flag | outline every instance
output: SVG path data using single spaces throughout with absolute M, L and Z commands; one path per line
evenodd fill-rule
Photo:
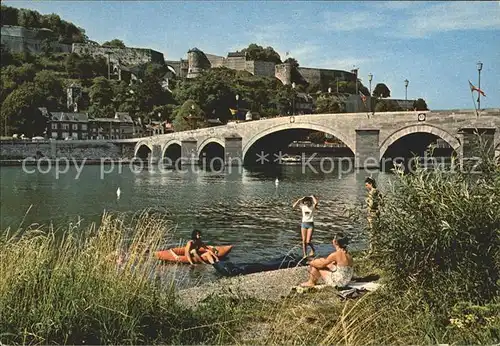
M 474 86 L 470 81 L 469 79 L 469 83 L 471 91 L 471 92 L 476 91 L 481 94 L 485 97 L 486 96 L 484 92 L 480 89 Z
M 232 115 L 236 115 L 238 112 L 238 110 L 237 109 L 229 108 L 230 111 Z
M 367 99 L 365 95 L 360 91 L 359 92 L 360 96 L 365 106 L 366 106 L 366 101 Z

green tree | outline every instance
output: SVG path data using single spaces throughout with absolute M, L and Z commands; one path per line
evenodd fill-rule
M 94 79 L 89 94 L 91 102 L 90 112 L 95 116 L 100 117 L 112 117 L 114 112 L 113 99 L 113 91 L 109 80 L 103 77 L 98 77 Z
M 291 65 L 293 69 L 294 68 L 298 68 L 299 67 L 299 63 L 298 62 L 295 58 L 290 57 L 286 59 L 283 63 L 287 63 Z
M 14 133 L 23 134 L 29 137 L 43 134 L 46 128 L 46 120 L 38 108 L 42 104 L 43 96 L 40 92 L 40 89 L 32 82 L 27 82 L 18 87 L 18 88 L 8 95 L 2 104 L 1 110 L 2 118 L 2 124 L 7 123 L 7 128 L 10 134 Z
M 202 109 L 192 100 L 187 100 L 183 105 L 177 108 L 174 113 L 173 128 L 174 126 L 175 131 L 181 131 L 199 128 L 204 127 L 205 123 L 205 115 Z
M 322 95 L 317 99 L 316 106 L 316 113 L 340 113 L 340 107 L 338 102 L 336 98 L 329 96 L 331 95 L 325 96 L 327 95 Z
M 277 64 L 281 64 L 281 59 L 278 53 L 273 48 L 269 46 L 265 48 L 252 42 L 248 47 L 243 49 L 241 52 L 246 54 L 248 60 L 253 60 L 268 61 L 273 62 Z
M 372 96 L 374 97 L 381 98 L 385 98 L 390 97 L 390 91 L 388 87 L 383 83 L 378 83 L 374 88 Z
M 413 102 L 413 108 L 418 111 L 428 110 L 428 107 L 424 99 L 420 98 Z
M 19 11 L 17 8 L 1 5 L 0 9 L 1 19 L 1 25 L 8 25 L 17 26 L 18 24 Z
M 120 48 L 126 48 L 126 46 L 122 40 L 116 39 L 112 39 L 111 41 L 107 41 L 102 44 L 102 46 L 108 46 Z
M 65 94 L 62 83 L 62 80 L 57 77 L 52 71 L 42 70 L 35 75 L 34 81 L 37 88 L 41 96 L 41 101 L 38 106 L 45 107 L 50 110 L 59 110 L 64 108 Z

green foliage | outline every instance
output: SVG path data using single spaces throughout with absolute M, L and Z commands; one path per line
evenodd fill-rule
M 90 89 L 89 95 L 92 105 L 90 111 L 91 114 L 97 117 L 112 117 L 114 112 L 113 101 L 113 90 L 110 81 L 104 77 L 96 77 Z
M 388 285 L 393 293 L 409 290 L 422 299 L 434 309 L 445 311 L 459 301 L 468 301 L 479 304 L 488 302 L 499 294 L 500 272 L 500 212 L 500 166 L 483 160 L 482 173 L 455 172 L 451 173 L 440 170 L 427 171 L 420 167 L 415 167 L 415 173 L 407 175 L 397 171 L 397 181 L 391 193 L 387 193 L 381 215 L 375 224 L 375 255 L 387 278 Z
M 316 113 L 338 113 L 340 112 L 340 108 L 339 104 L 335 98 L 330 96 L 331 95 L 322 95 L 318 97 L 316 104 Z
M 88 79 L 100 76 L 107 76 L 107 68 L 108 70 L 106 59 L 101 57 L 95 59 L 89 55 L 80 56 L 76 53 L 72 53 L 68 55 L 65 62 L 66 71 L 69 78 Z
M 299 65 L 298 61 L 294 58 L 290 57 L 291 58 L 287 58 L 284 62 L 283 60 L 283 63 L 287 63 L 291 65 L 293 69 L 294 68 L 300 67 L 299 66 Z
M 118 39 L 112 39 L 114 40 L 104 42 L 102 45 L 103 46 L 107 46 L 121 48 L 126 48 L 126 46 L 122 40 Z
M 175 110 L 173 124 L 175 131 L 179 131 L 190 130 L 198 128 L 203 127 L 205 123 L 205 115 L 202 109 L 192 100 L 187 100 L 180 107 Z
M 482 306 L 474 305 L 470 303 L 460 302 L 452 308 L 450 315 L 449 324 L 447 328 L 455 338 L 459 344 L 491 344 L 500 341 L 500 303 L 493 303 Z
M 273 62 L 277 64 L 281 64 L 281 59 L 278 53 L 271 47 L 267 47 L 265 48 L 261 46 L 254 43 L 251 43 L 248 47 L 243 49 L 241 52 L 247 54 L 247 60 L 256 60 Z
M 378 98 L 386 98 L 390 97 L 390 91 L 388 87 L 383 83 L 378 83 L 375 87 L 373 91 L 372 96 Z
M 37 85 L 33 82 L 26 82 L 17 88 L 6 97 L 2 104 L 1 112 L 2 116 L 2 125 L 7 122 L 7 129 L 12 133 L 24 134 L 25 136 L 30 137 L 43 134 L 46 122 L 40 111 L 38 109 L 44 102 L 42 93 Z
M 69 44 L 74 43 L 85 42 L 87 38 L 83 29 L 77 27 L 72 23 L 62 20 L 57 14 L 41 15 L 39 12 L 27 9 L 19 9 L 2 5 L 0 9 L 2 25 L 22 26 L 29 28 L 46 28 L 52 30 L 55 37 L 54 38 L 59 40 L 59 42 Z
M 416 100 L 415 100 L 413 104 L 413 108 L 418 111 L 428 110 L 428 107 L 425 101 L 421 98 L 420 98 Z

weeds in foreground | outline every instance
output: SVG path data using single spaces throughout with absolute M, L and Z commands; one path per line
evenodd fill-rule
M 86 230 L 77 228 L 61 231 L 50 228 L 46 230 L 37 228 L 15 233 L 6 232 L 0 243 L 0 312 L 0 340 L 5 344 L 107 344 L 130 343 L 134 344 L 169 343 L 192 343 L 202 339 L 204 335 L 217 327 L 205 322 L 202 316 L 194 316 L 191 311 L 179 306 L 175 298 L 174 286 L 161 284 L 156 279 L 157 262 L 150 250 L 159 248 L 169 234 L 169 224 L 166 219 L 146 211 L 136 215 L 125 227 L 124 218 L 105 214 L 99 227 L 93 226 Z M 203 328 L 193 328 L 198 325 L 207 325 Z

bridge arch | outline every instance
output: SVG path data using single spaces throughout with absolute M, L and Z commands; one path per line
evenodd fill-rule
M 199 162 L 203 165 L 207 167 L 215 167 L 214 165 L 218 166 L 224 164 L 225 150 L 225 141 L 219 138 L 212 137 L 204 140 L 198 145 L 198 154 Z
M 276 132 L 288 130 L 293 129 L 303 129 L 317 131 L 327 133 L 334 136 L 341 141 L 355 154 L 355 141 L 353 136 L 350 136 L 337 129 L 330 127 L 311 123 L 301 122 L 299 123 L 287 123 L 279 125 L 274 126 L 266 129 L 256 134 L 249 139 L 246 143 L 243 148 L 242 153 L 243 160 L 245 160 L 247 153 L 252 146 L 259 140 L 267 136 Z
M 398 130 L 394 132 L 385 139 L 380 146 L 380 158 L 382 158 L 390 146 L 398 140 L 408 135 L 416 133 L 427 133 L 435 135 L 444 140 L 457 152 L 461 145 L 458 139 L 453 136 L 448 132 L 438 127 L 430 125 L 424 124 L 422 125 L 413 125 L 407 126 Z
M 205 139 L 199 143 L 197 149 L 198 153 L 201 153 L 204 148 L 209 144 L 212 143 L 216 143 L 225 148 L 225 141 L 219 138 L 214 137 L 210 137 Z
M 182 154 L 182 146 L 181 141 L 175 139 L 171 139 L 164 143 L 161 153 L 161 158 L 163 161 L 167 157 L 173 163 L 180 159 L 180 158 Z
M 141 141 L 137 143 L 134 150 L 134 157 L 137 157 L 143 159 L 147 159 L 147 157 L 151 152 L 152 154 L 152 147 L 148 142 L 144 141 Z

